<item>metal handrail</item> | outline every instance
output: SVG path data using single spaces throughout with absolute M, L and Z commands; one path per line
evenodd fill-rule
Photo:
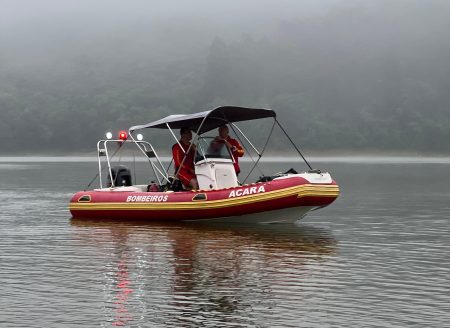
M 104 188 L 103 187 L 103 183 L 102 174 L 103 169 L 101 164 L 100 151 L 104 151 L 107 163 L 109 174 L 111 178 L 111 187 L 115 187 L 115 182 L 112 178 L 112 170 L 110 161 L 120 148 L 126 143 L 133 143 L 137 145 L 140 150 L 144 153 L 148 159 L 149 163 L 150 163 L 156 178 L 161 185 L 161 181 L 157 173 L 158 172 L 163 178 L 169 182 L 168 178 L 151 160 L 146 154 L 147 146 L 154 152 L 157 159 L 160 165 L 163 166 L 157 155 L 151 143 L 144 141 L 135 140 L 131 134 L 130 136 L 132 140 L 125 140 L 111 139 L 105 140 L 103 139 L 97 142 L 97 152 L 99 172 L 98 175 L 99 177 L 100 189 Z M 109 154 L 108 147 L 107 143 L 115 143 L 119 144 L 119 148 L 116 151 L 111 157 Z

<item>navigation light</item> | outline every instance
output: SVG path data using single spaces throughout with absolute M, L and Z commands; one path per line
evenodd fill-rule
M 127 133 L 124 131 L 120 131 L 119 134 L 119 139 L 125 141 L 127 138 Z

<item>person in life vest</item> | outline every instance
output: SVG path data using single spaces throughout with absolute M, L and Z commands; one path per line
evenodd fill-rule
M 195 190 L 199 189 L 198 184 L 195 173 L 194 166 L 195 144 L 190 147 L 192 138 L 192 130 L 186 127 L 180 128 L 180 134 L 181 138 L 178 143 L 175 143 L 172 147 L 172 153 L 175 166 L 175 173 L 179 179 L 186 188 L 190 188 Z
M 229 129 L 227 125 L 223 125 L 218 128 L 218 132 L 219 136 L 215 137 L 215 142 L 224 143 L 229 150 L 233 157 L 234 162 L 234 166 L 237 176 L 240 172 L 240 167 L 238 163 L 238 158 L 243 156 L 244 154 L 244 150 L 240 143 L 235 139 L 231 138 L 229 135 Z

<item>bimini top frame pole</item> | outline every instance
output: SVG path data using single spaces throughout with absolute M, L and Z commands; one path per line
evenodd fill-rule
M 168 177 L 163 165 L 158 156 L 155 149 L 154 148 L 149 142 L 143 141 L 135 140 L 132 133 L 129 133 L 130 136 L 132 140 L 146 157 L 148 160 L 154 172 L 155 176 L 158 181 L 160 185 L 162 184 L 158 174 L 157 175 L 157 171 L 165 181 L 169 182 L 169 181 Z M 148 152 L 145 146 L 146 145 L 150 146 L 151 151 L 154 155 L 160 166 L 161 170 L 155 165 L 148 154 Z
M 195 140 L 197 140 L 199 136 L 199 132 L 207 118 L 207 116 L 205 116 L 202 121 L 196 133 L 195 137 L 196 138 L 192 140 L 181 162 L 179 167 L 177 168 L 175 173 L 175 177 L 177 177 L 179 172 L 185 161 L 191 149 L 194 144 Z M 183 147 L 182 147 L 177 138 L 176 139 L 177 143 L 179 144 L 180 144 L 181 149 L 184 151 Z M 175 137 L 174 133 L 171 131 L 174 136 Z
M 254 165 L 246 177 L 243 181 L 244 184 L 248 178 L 253 171 L 255 167 L 258 167 L 259 170 L 258 164 L 267 146 L 274 129 L 276 121 L 276 119 L 275 119 L 272 125 L 270 132 L 262 149 L 261 153 L 257 152 L 258 154 L 258 158 L 255 163 L 255 161 L 253 161 L 254 163 Z M 241 130 L 240 132 L 245 136 Z M 260 171 L 262 174 L 261 170 Z
M 306 163 L 310 170 L 314 170 L 313 169 L 309 163 L 303 155 L 300 150 L 289 136 L 283 127 L 275 117 L 275 120 L 278 125 L 290 142 L 293 146 L 304 161 Z

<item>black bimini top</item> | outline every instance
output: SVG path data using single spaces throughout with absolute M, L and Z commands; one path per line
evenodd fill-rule
M 201 134 L 229 123 L 235 122 L 252 120 L 271 117 L 276 117 L 276 112 L 270 109 L 252 108 L 229 106 L 223 106 L 210 110 L 192 114 L 180 115 L 170 115 L 162 119 L 142 125 L 133 126 L 128 129 L 130 133 L 137 130 L 151 128 L 168 129 L 168 125 L 172 129 L 179 129 L 183 127 L 187 127 L 200 134 Z

